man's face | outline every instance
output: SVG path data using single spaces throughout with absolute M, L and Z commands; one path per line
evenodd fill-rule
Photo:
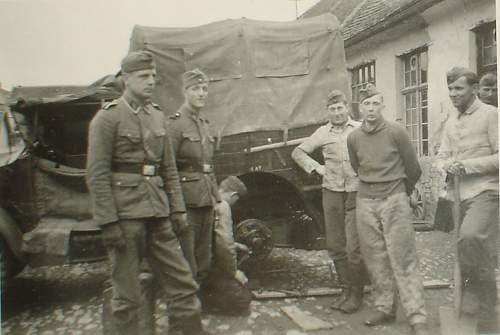
M 208 83 L 199 83 L 201 84 L 196 84 L 189 87 L 184 90 L 184 93 L 187 103 L 192 107 L 199 109 L 205 106 L 208 93 Z
M 474 100 L 477 94 L 477 84 L 469 85 L 466 77 L 462 76 L 452 83 L 448 85 L 449 96 L 453 105 L 461 112 L 463 112 L 467 110 Z
M 479 87 L 479 96 L 480 100 L 487 104 L 497 106 L 498 102 L 497 87 L 497 85 L 491 86 L 484 86 L 484 85 Z
M 127 89 L 136 97 L 143 100 L 147 100 L 151 98 L 155 86 L 156 70 L 154 69 L 146 69 L 124 74 L 123 79 L 125 83 Z
M 345 103 L 343 102 L 339 102 L 329 105 L 327 108 L 327 114 L 330 122 L 334 125 L 342 125 L 346 123 L 348 119 L 348 109 Z
M 376 123 L 383 118 L 382 112 L 386 108 L 383 102 L 383 98 L 381 94 L 378 94 L 365 99 L 360 103 L 360 109 L 361 115 L 364 120 L 369 123 Z

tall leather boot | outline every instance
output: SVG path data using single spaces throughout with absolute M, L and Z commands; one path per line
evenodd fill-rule
M 355 264 L 349 263 L 349 270 L 351 287 L 350 288 L 350 294 L 347 300 L 340 306 L 340 310 L 344 313 L 351 314 L 357 311 L 361 306 L 363 298 L 364 290 L 364 284 L 365 280 L 364 275 L 364 264 Z
M 498 302 L 496 280 L 480 280 L 474 287 L 479 299 L 479 305 L 478 320 L 476 330 L 476 334 L 500 334 L 500 329 L 499 322 L 497 313 L 495 309 Z
M 348 264 L 347 259 L 342 259 L 340 260 L 335 260 L 334 263 L 335 268 L 338 278 L 338 280 L 342 288 L 342 294 L 334 301 L 330 307 L 335 310 L 340 310 L 343 303 L 349 298 L 351 289 L 350 281 L 349 268 Z

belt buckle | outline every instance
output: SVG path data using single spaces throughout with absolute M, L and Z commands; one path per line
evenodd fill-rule
M 147 176 L 155 176 L 156 174 L 156 166 L 154 165 L 143 165 L 142 168 L 142 175 Z
M 203 164 L 202 169 L 204 174 L 205 173 L 212 173 L 213 171 L 213 165 L 209 164 Z

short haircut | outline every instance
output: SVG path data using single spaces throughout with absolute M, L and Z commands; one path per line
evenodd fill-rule
M 497 76 L 494 74 L 490 72 L 483 75 L 480 80 L 479 83 L 480 86 L 496 86 L 497 84 Z
M 453 67 L 452 69 L 448 71 L 446 75 L 447 79 L 447 84 L 449 85 L 457 80 L 462 77 L 465 77 L 468 84 L 469 85 L 471 85 L 478 84 L 479 80 L 477 74 L 471 70 L 463 67 Z
M 245 185 L 238 177 L 234 176 L 230 176 L 221 181 L 219 188 L 222 192 L 235 192 L 241 197 L 245 196 L 248 192 L 247 188 Z

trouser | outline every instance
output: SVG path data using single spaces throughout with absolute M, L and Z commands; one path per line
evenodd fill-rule
M 183 255 L 169 218 L 149 218 L 147 219 L 134 219 L 120 220 L 119 224 L 123 231 L 125 242 L 125 248 L 108 248 L 111 270 L 111 280 L 113 288 L 113 296 L 111 300 L 111 306 L 113 317 L 113 322 L 118 333 L 136 334 L 138 322 L 138 312 L 143 300 L 139 276 L 141 261 L 145 258 L 148 262 L 158 284 L 164 291 L 169 302 L 169 316 L 178 319 L 185 319 L 200 315 L 200 303 L 196 295 L 198 287 L 192 276 L 189 266 Z
M 326 247 L 332 260 L 336 261 L 346 259 L 351 263 L 356 265 L 362 263 L 358 233 L 356 225 L 355 213 L 356 201 L 356 192 L 334 192 L 323 188 L 322 196 L 325 224 Z
M 480 313 L 492 313 L 497 300 L 496 285 L 495 269 L 497 265 L 498 255 L 497 245 L 499 230 L 498 224 L 499 210 L 499 196 L 497 191 L 485 191 L 472 198 L 462 201 L 460 205 L 461 214 L 460 217 L 460 227 L 458 243 L 458 258 L 461 266 L 462 276 L 465 282 L 465 288 L 470 287 L 479 298 Z M 491 292 L 481 292 L 487 290 Z
M 202 283 L 207 277 L 212 263 L 213 249 L 213 241 L 214 209 L 210 206 L 205 207 L 193 208 L 187 208 L 187 216 L 188 226 L 178 233 L 178 237 L 185 257 L 189 264 L 195 279 L 198 283 Z
M 424 300 L 422 279 L 419 273 L 419 266 L 416 251 L 415 235 L 413 227 L 411 211 L 407 195 L 402 192 L 393 194 L 386 198 L 376 199 L 357 197 L 357 224 L 362 254 L 373 284 L 375 308 L 387 314 L 394 313 L 395 289 L 397 288 L 404 309 L 410 324 L 425 323 L 427 317 Z

